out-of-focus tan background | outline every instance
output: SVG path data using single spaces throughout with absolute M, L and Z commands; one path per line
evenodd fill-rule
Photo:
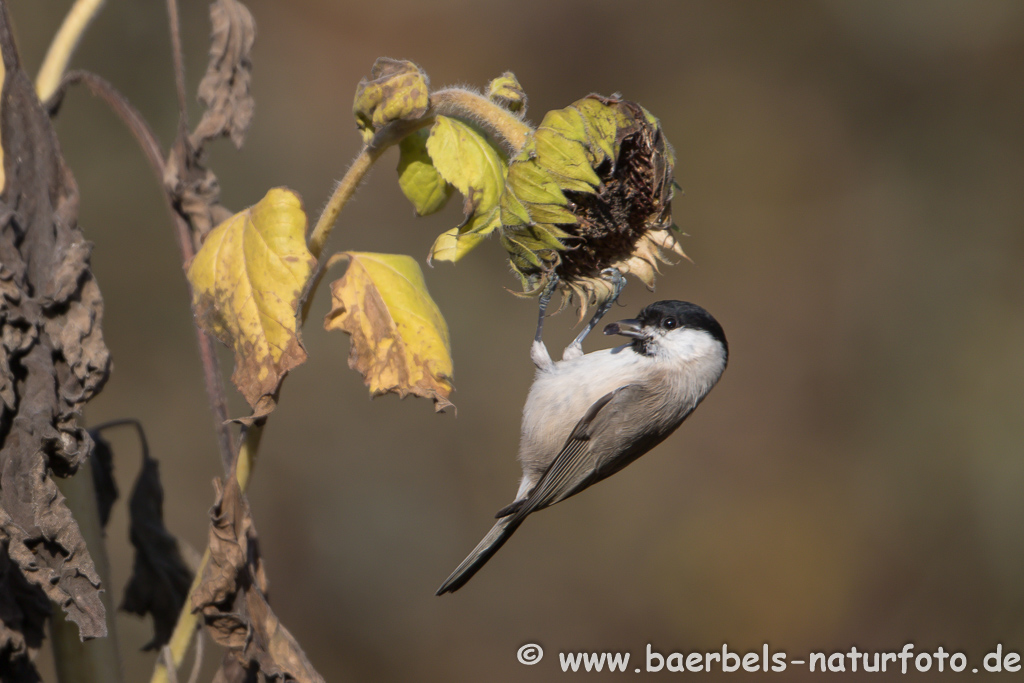
M 702 408 L 666 443 L 609 481 L 533 518 L 463 591 L 438 599 L 432 593 L 490 526 L 516 489 L 519 413 L 534 371 L 528 357 L 536 306 L 505 291 L 517 287 L 495 242 L 456 264 L 425 268 L 427 282 L 451 326 L 459 414 L 434 415 L 428 401 L 370 400 L 359 377 L 346 368 L 347 338 L 320 329 L 327 290 L 317 296 L 304 339 L 312 359 L 288 378 L 265 437 L 250 496 L 278 614 L 328 681 L 559 680 L 558 651 L 629 650 L 637 667 L 648 642 L 658 651 L 759 650 L 763 642 L 793 659 L 812 651 L 944 649 L 966 652 L 973 667 L 996 645 L 1024 652 L 1024 6 L 1014 1 L 541 2 L 250 0 L 260 32 L 253 57 L 256 117 L 242 152 L 218 142 L 208 159 L 233 210 L 252 204 L 271 186 L 289 185 L 315 215 L 359 148 L 350 109 L 354 87 L 379 55 L 412 59 L 430 74 L 433 84 L 485 84 L 506 69 L 514 71 L 530 96 L 530 120 L 592 92 L 620 92 L 658 115 L 678 157 L 675 217 L 694 262 L 666 268 L 654 295 L 633 280 L 613 316 L 627 317 L 659 297 L 700 302 L 722 322 L 731 343 L 731 366 Z M 90 424 L 131 415 L 143 421 L 165 481 L 167 525 L 201 552 L 218 464 L 178 251 L 157 184 L 126 130 L 101 104 L 79 89 L 70 94 L 56 124 L 81 190 L 81 218 L 106 303 L 104 329 L 115 363 L 111 381 L 86 412 Z M 102 74 L 131 99 L 167 144 L 175 128 L 175 102 L 164 3 L 110 1 L 72 63 Z M 440 215 L 418 220 L 397 189 L 391 152 L 343 216 L 329 247 L 425 254 L 436 235 L 461 220 L 458 199 Z M 10 2 L 24 60 L 34 72 L 68 3 Z M 205 2 L 182 6 L 189 93 L 205 69 L 208 25 Z M 148 623 L 117 615 L 129 681 L 147 677 L 153 659 L 137 650 L 151 636 Z M 131 563 L 123 504 L 109 525 L 113 593 L 119 597 Z M 126 496 L 139 463 L 128 433 L 114 435 L 118 481 Z M 547 342 L 557 352 L 574 334 L 572 313 L 549 321 Z M 516 650 L 528 641 L 542 644 L 548 656 L 530 669 L 517 663 Z M 806 669 L 790 668 L 787 680 L 809 680 Z M 596 334 L 588 349 L 611 344 Z

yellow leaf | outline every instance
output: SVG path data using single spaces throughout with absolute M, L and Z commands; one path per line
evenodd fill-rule
M 373 397 L 394 392 L 403 398 L 409 394 L 433 399 L 438 412 L 450 405 L 453 370 L 448 329 L 442 314 L 427 291 L 420 268 L 413 258 L 403 255 L 345 252 L 350 264 L 343 277 L 331 284 L 332 309 L 325 318 L 324 326 L 328 330 L 339 329 L 351 335 L 352 342 L 348 362 L 350 367 L 362 373 Z
M 456 262 L 488 237 L 488 233 L 474 232 L 464 233 L 457 226 L 441 234 L 435 241 L 428 254 L 428 264 L 435 260 L 439 261 Z
M 274 394 L 287 371 L 305 362 L 306 356 L 297 331 L 297 315 L 303 294 L 317 264 L 305 245 L 306 219 L 299 197 L 289 190 L 275 187 L 260 202 L 228 219 L 210 232 L 189 267 L 187 275 L 193 289 L 193 308 L 201 326 L 235 351 L 235 369 L 231 379 L 254 409 L 262 397 Z

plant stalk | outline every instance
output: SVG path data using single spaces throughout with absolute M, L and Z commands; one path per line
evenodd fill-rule
M 106 0 L 76 0 L 50 45 L 36 79 L 36 90 L 40 100 L 47 101 L 57 89 L 62 79 L 72 55 L 89 25 L 102 8 Z
M 124 679 L 115 624 L 115 613 L 111 598 L 109 564 L 94 485 L 91 460 L 85 460 L 74 477 L 56 480 L 58 485 L 86 543 L 105 590 L 100 595 L 106 614 L 108 636 L 81 642 L 77 625 L 67 619 L 59 607 L 55 605 L 54 614 L 50 621 L 51 637 L 57 676 L 60 683 L 121 683 Z
M 203 574 L 210 558 L 210 551 L 208 543 L 205 551 L 174 630 L 168 645 L 175 667 L 180 667 L 199 626 L 199 615 L 192 612 L 191 596 L 202 581 Z M 236 475 L 240 489 L 244 493 L 250 480 L 263 430 L 262 424 L 256 424 L 247 429 L 239 451 Z M 161 657 L 157 663 L 151 678 L 151 683 L 169 683 L 168 670 Z
M 450 116 L 466 119 L 484 127 L 506 145 L 513 156 L 521 150 L 533 129 L 519 117 L 503 107 L 480 95 L 460 88 L 449 88 L 431 93 L 431 102 L 434 114 Z

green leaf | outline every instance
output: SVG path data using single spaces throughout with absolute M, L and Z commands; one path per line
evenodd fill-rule
M 504 188 L 506 165 L 504 155 L 482 135 L 470 126 L 453 118 L 438 116 L 426 142 L 426 149 L 442 178 L 461 192 L 465 197 L 466 221 L 456 229 L 448 231 L 437 240 L 429 255 L 432 260 L 456 261 L 467 253 L 500 225 L 498 203 Z
M 428 130 L 419 130 L 400 141 L 400 157 L 398 166 L 399 184 L 403 192 L 413 205 L 417 215 L 423 216 L 432 214 L 444 207 L 452 193 L 452 186 L 445 181 L 432 162 L 425 145 L 429 134 Z

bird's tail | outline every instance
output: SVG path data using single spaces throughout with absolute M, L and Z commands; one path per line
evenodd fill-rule
M 504 544 L 512 534 L 522 524 L 522 519 L 516 519 L 516 515 L 510 515 L 499 520 L 462 563 L 455 570 L 441 586 L 435 594 L 439 596 L 443 594 L 456 591 L 467 583 L 475 574 Z

